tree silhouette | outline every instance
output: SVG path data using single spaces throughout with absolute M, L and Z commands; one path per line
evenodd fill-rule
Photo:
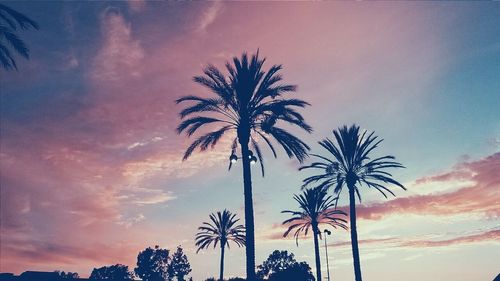
M 279 123 L 290 124 L 311 132 L 312 128 L 305 122 L 303 116 L 295 109 L 304 107 L 309 104 L 303 100 L 286 98 L 285 94 L 296 91 L 295 85 L 280 84 L 282 78 L 278 71 L 282 70 L 282 65 L 274 65 L 267 72 L 263 70 L 264 59 L 260 59 L 258 52 L 249 58 L 245 52 L 240 58 L 234 57 L 232 63 L 226 62 L 226 68 L 229 74 L 227 77 L 218 69 L 211 64 L 204 69 L 204 75 L 194 77 L 195 82 L 208 88 L 215 97 L 207 98 L 190 95 L 178 99 L 176 103 L 189 102 L 195 103 L 181 111 L 180 116 L 183 120 L 177 128 L 179 134 L 185 131 L 188 136 L 193 135 L 199 128 L 219 126 L 215 130 L 198 137 L 187 149 L 184 155 L 185 160 L 198 148 L 202 151 L 215 146 L 222 137 L 229 132 L 237 132 L 232 144 L 232 160 L 239 143 L 241 151 L 243 171 L 245 212 L 246 244 L 246 263 L 247 279 L 253 281 L 255 277 L 255 247 L 253 205 L 250 160 L 253 156 L 249 146 L 254 149 L 260 162 L 262 174 L 264 177 L 264 165 L 262 152 L 257 140 L 261 139 L 267 144 L 276 158 L 276 152 L 271 140 L 273 139 L 284 149 L 290 158 L 295 157 L 301 162 L 307 157 L 308 145 L 301 140 L 282 128 L 278 127 Z
M 210 214 L 210 218 L 211 222 L 203 222 L 203 225 L 198 228 L 199 231 L 196 235 L 195 240 L 195 244 L 198 248 L 197 253 L 201 250 L 209 247 L 213 243 L 214 249 L 219 242 L 221 250 L 220 269 L 220 280 L 223 281 L 225 247 L 229 247 L 229 241 L 232 241 L 240 247 L 245 245 L 245 229 L 243 225 L 236 225 L 239 219 L 235 219 L 236 215 L 226 210 L 222 212 L 217 212 L 217 214 Z
M 292 280 L 309 281 L 313 281 L 315 280 L 310 267 L 306 262 L 298 262 L 293 264 L 288 268 L 284 270 L 276 272 L 269 277 L 268 281 L 288 281 Z
M 89 279 L 108 280 L 133 280 L 134 275 L 133 272 L 129 271 L 129 270 L 128 266 L 120 264 L 114 264 L 116 265 L 105 266 L 98 268 L 94 268 L 91 273 Z
M 257 277 L 261 280 L 267 279 L 269 281 L 288 281 L 292 280 L 309 281 L 314 281 L 314 277 L 311 272 L 311 268 L 309 266 L 306 262 L 297 262 L 294 257 L 294 253 L 288 253 L 288 251 L 284 251 L 274 250 L 269 256 L 262 264 L 258 266 Z
M 399 163 L 394 160 L 395 156 L 384 156 L 371 159 L 369 155 L 382 142 L 373 132 L 368 135 L 366 131 L 360 132 L 359 126 L 353 125 L 350 127 L 345 126 L 333 131 L 335 137 L 336 143 L 327 138 L 318 143 L 331 154 L 331 158 L 315 154 L 311 154 L 319 160 L 300 169 L 319 169 L 320 173 L 304 179 L 303 187 L 314 184 L 319 188 L 328 188 L 333 187 L 336 195 L 340 194 L 344 186 L 347 186 L 349 194 L 350 218 L 350 225 L 355 277 L 356 281 L 361 281 L 362 279 L 357 236 L 355 196 L 357 195 L 359 201 L 361 202 L 359 187 L 363 185 L 374 188 L 380 192 L 387 198 L 386 192 L 395 196 L 393 192 L 382 184 L 392 184 L 400 187 L 405 190 L 404 186 L 393 178 L 391 174 L 386 171 L 387 168 L 405 168 Z
M 134 270 L 137 276 L 143 280 L 148 281 L 153 281 L 166 280 L 168 277 L 168 272 L 167 272 L 169 261 L 169 250 L 160 248 L 156 245 L 154 249 L 150 247 L 140 252 L 137 258 L 137 266 Z
M 56 270 L 55 273 L 60 277 L 58 278 L 67 279 L 76 279 L 80 278 L 78 273 L 74 272 L 67 272 Z
M 308 235 L 309 229 L 312 229 L 314 242 L 316 269 L 317 280 L 322 280 L 321 275 L 321 271 L 319 247 L 318 237 L 321 237 L 321 232 L 319 229 L 319 224 L 326 224 L 335 228 L 339 227 L 347 229 L 346 225 L 347 221 L 339 216 L 346 216 L 347 214 L 339 210 L 335 210 L 335 207 L 337 198 L 327 195 L 327 188 L 315 188 L 311 189 L 305 189 L 302 195 L 294 195 L 294 199 L 299 205 L 299 211 L 289 211 L 291 210 L 282 211 L 282 213 L 287 213 L 292 215 L 292 218 L 284 221 L 283 225 L 289 225 L 289 227 L 282 237 L 285 237 L 293 231 L 298 246 L 298 239 L 300 234 Z
M 5 70 L 11 70 L 13 69 L 17 70 L 17 66 L 11 50 L 9 50 L 9 46 L 16 52 L 27 59 L 29 58 L 29 50 L 25 43 L 20 39 L 16 33 L 19 30 L 26 30 L 31 28 L 38 29 L 39 27 L 37 23 L 26 16 L 4 5 L 0 4 L 0 63 Z
M 270 275 L 277 272 L 282 271 L 292 266 L 296 261 L 293 253 L 289 253 L 286 251 L 274 250 L 269 256 L 262 264 L 257 267 L 257 277 L 260 279 L 268 279 Z
M 169 278 L 171 278 L 176 277 L 178 281 L 184 281 L 186 276 L 192 271 L 191 267 L 188 261 L 187 257 L 184 253 L 182 247 L 178 246 L 176 251 L 172 256 L 170 263 L 167 270 Z

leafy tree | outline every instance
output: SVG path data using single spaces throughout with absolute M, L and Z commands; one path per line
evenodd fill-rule
M 54 272 L 58 274 L 60 278 L 67 279 L 75 279 L 79 278 L 79 274 L 75 272 L 70 272 L 58 271 L 58 270 Z
M 258 52 L 249 58 L 245 52 L 240 58 L 234 57 L 232 63 L 226 62 L 227 76 L 211 64 L 204 69 L 204 75 L 194 77 L 194 81 L 209 89 L 215 96 L 211 98 L 206 98 L 190 95 L 178 99 L 176 103 L 189 102 L 195 103 L 180 111 L 180 116 L 183 120 L 177 128 L 178 133 L 186 132 L 189 137 L 203 127 L 215 128 L 214 125 L 220 125 L 216 129 L 199 137 L 189 146 L 184 155 L 185 160 L 198 148 L 202 151 L 215 146 L 222 136 L 230 132 L 236 132 L 236 138 L 233 139 L 231 161 L 237 159 L 234 153 L 240 145 L 243 171 L 245 215 L 246 241 L 246 262 L 247 280 L 255 281 L 255 245 L 253 204 L 250 162 L 255 162 L 255 157 L 250 150 L 250 146 L 255 150 L 261 166 L 262 175 L 264 175 L 264 165 L 262 152 L 257 140 L 260 139 L 268 145 L 276 158 L 276 152 L 271 140 L 273 139 L 284 149 L 290 158 L 295 157 L 301 162 L 307 157 L 308 145 L 278 125 L 283 124 L 291 124 L 311 133 L 312 129 L 296 109 L 305 107 L 308 103 L 299 99 L 293 99 L 285 97 L 297 89 L 294 85 L 281 84 L 282 78 L 278 71 L 282 70 L 282 65 L 274 65 L 267 72 L 263 70 L 264 59 L 260 59 Z
M 148 281 L 155 281 L 166 280 L 168 277 L 168 272 L 167 272 L 169 261 L 169 250 L 160 248 L 157 244 L 154 249 L 150 247 L 139 253 L 137 260 L 137 266 L 134 270 L 136 275 L 143 280 Z
M 294 257 L 294 253 L 288 253 L 288 251 L 284 251 L 274 250 L 269 256 L 262 264 L 257 267 L 257 277 L 261 279 L 267 279 L 272 274 L 277 272 L 282 271 L 290 267 L 297 262 Z
M 298 262 L 293 264 L 289 267 L 284 270 L 274 273 L 269 277 L 268 281 L 288 281 L 292 280 L 301 281 L 313 281 L 315 280 L 310 267 L 306 262 Z
M 304 190 L 303 194 L 298 195 L 294 195 L 294 199 L 299 205 L 299 211 L 291 211 L 287 210 L 281 212 L 291 214 L 292 218 L 284 221 L 283 224 L 289 226 L 289 227 L 283 236 L 285 237 L 294 230 L 294 235 L 298 246 L 298 239 L 301 232 L 306 236 L 311 228 L 313 233 L 317 280 L 322 280 L 321 275 L 320 255 L 318 238 L 321 238 L 321 232 L 319 229 L 319 224 L 324 224 L 329 225 L 335 228 L 340 227 L 344 229 L 348 229 L 346 225 L 347 221 L 339 216 L 347 216 L 345 212 L 339 210 L 335 210 L 336 202 L 337 198 L 327 195 L 327 188 L 321 188 L 308 189 Z
M 13 69 L 17 70 L 17 66 L 11 50 L 9 50 L 9 46 L 16 52 L 27 59 L 29 58 L 29 50 L 25 43 L 20 39 L 16 33 L 19 30 L 26 30 L 31 28 L 38 29 L 39 27 L 37 23 L 26 16 L 4 5 L 0 4 L 0 65 L 6 70 L 11 70 Z
M 169 278 L 177 277 L 177 281 L 184 281 L 185 276 L 189 274 L 192 270 L 188 261 L 188 259 L 186 255 L 185 255 L 181 246 L 178 246 L 176 251 L 172 256 L 170 263 L 167 270 Z
M 361 203 L 361 198 L 359 188 L 363 185 L 367 187 L 374 188 L 380 192 L 387 198 L 387 193 L 395 196 L 393 192 L 386 187 L 385 184 L 392 184 L 406 190 L 404 186 L 393 178 L 391 174 L 385 170 L 389 168 L 405 168 L 400 163 L 396 162 L 394 156 L 386 156 L 371 158 L 370 154 L 382 142 L 374 133 L 360 132 L 360 128 L 356 124 L 349 127 L 345 126 L 333 131 L 335 137 L 336 143 L 327 138 L 318 143 L 331 154 L 330 158 L 312 153 L 318 160 L 307 166 L 301 167 L 301 169 L 315 169 L 320 170 L 318 174 L 305 178 L 303 186 L 314 185 L 320 188 L 328 188 L 333 187 L 335 194 L 340 194 L 344 186 L 347 186 L 349 197 L 351 238 L 355 278 L 356 281 L 362 281 L 357 234 L 355 196 Z
M 90 279 L 108 280 L 106 279 L 114 280 L 133 280 L 134 275 L 133 272 L 129 271 L 129 270 L 128 266 L 120 264 L 115 264 L 117 265 L 105 266 L 98 268 L 94 268 L 89 278 Z
M 238 219 L 236 219 L 236 215 L 225 209 L 223 212 L 217 212 L 217 214 L 210 214 L 210 218 L 211 222 L 203 222 L 202 226 L 198 228 L 199 231 L 196 235 L 195 244 L 198 248 L 197 253 L 201 250 L 209 247 L 213 242 L 214 248 L 215 248 L 219 242 L 221 248 L 220 271 L 220 276 L 219 280 L 223 281 L 225 247 L 229 247 L 229 241 L 232 241 L 240 247 L 245 245 L 245 228 L 241 225 L 237 225 Z
M 269 256 L 262 264 L 258 266 L 257 277 L 262 280 L 266 279 L 270 281 L 287 281 L 291 280 L 304 281 L 314 281 L 314 277 L 311 272 L 311 269 L 307 263 L 303 262 L 297 262 L 294 257 L 294 253 L 288 253 L 288 251 L 282 251 L 276 250 L 269 255 Z

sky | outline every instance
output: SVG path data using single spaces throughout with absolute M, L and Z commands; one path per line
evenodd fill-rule
M 118 2 L 29 2 L 15 1 L 6 4 L 39 22 L 40 30 L 20 33 L 30 48 L 31 60 L 17 59 L 19 72 L 0 70 L 1 162 L 0 271 L 18 274 L 26 270 L 73 271 L 87 277 L 94 267 L 122 263 L 134 268 L 138 252 L 154 244 L 173 250 L 181 244 L 188 256 L 195 281 L 218 275 L 219 250 L 210 248 L 195 254 L 194 237 L 198 227 L 213 212 L 228 209 L 237 213 L 243 224 L 243 190 L 241 164 L 227 172 L 230 143 L 222 140 L 214 150 L 196 154 L 182 162 L 183 152 L 192 140 L 175 132 L 181 108 L 173 101 L 186 94 L 211 95 L 191 80 L 209 63 L 221 67 L 234 56 L 257 52 L 267 58 L 265 68 L 282 63 L 284 82 L 299 85 L 295 96 L 312 104 L 302 112 L 315 131 L 310 135 L 294 130 L 316 153 L 325 154 L 316 142 L 332 135 L 332 129 L 355 123 L 385 139 L 375 155 L 393 154 L 406 168 L 393 173 L 409 190 L 393 189 L 397 197 L 386 199 L 374 190 L 363 188 L 363 201 L 358 207 L 358 233 L 363 276 L 368 280 L 492 280 L 499 272 L 497 259 L 500 252 L 500 28 L 500 2 L 150 2 L 140 1 Z M 258 265 L 275 249 L 292 251 L 300 261 L 306 261 L 314 268 L 314 251 L 311 237 L 301 237 L 298 243 L 281 237 L 285 229 L 280 223 L 288 217 L 280 211 L 298 207 L 291 197 L 300 192 L 301 181 L 308 173 L 298 171 L 299 163 L 279 150 L 278 160 L 265 150 L 266 178 L 262 178 L 257 167 L 252 168 L 256 232 L 256 260 Z M 331 275 L 338 280 L 354 280 L 349 232 L 335 229 L 328 239 Z M 226 276 L 245 276 L 244 249 L 233 246 L 226 254 Z M 346 193 L 340 195 L 340 205 L 348 204 Z M 327 272 L 321 246 L 323 272 Z

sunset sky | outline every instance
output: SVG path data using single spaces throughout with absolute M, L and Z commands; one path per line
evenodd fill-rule
M 219 249 L 211 249 L 195 254 L 194 237 L 198 227 L 211 213 L 226 208 L 237 213 L 243 222 L 243 191 L 241 162 L 227 172 L 230 143 L 222 140 L 215 150 L 197 154 L 183 163 L 182 153 L 192 140 L 175 132 L 181 107 L 174 104 L 175 99 L 188 94 L 207 96 L 208 92 L 191 81 L 209 62 L 223 68 L 224 62 L 245 52 L 258 52 L 267 58 L 265 67 L 282 63 L 284 81 L 299 86 L 295 96 L 312 104 L 302 112 L 315 131 L 310 135 L 294 130 L 317 153 L 323 153 L 316 141 L 331 136 L 332 129 L 355 123 L 385 139 L 377 155 L 392 154 L 408 168 L 393 173 L 409 190 L 393 189 L 398 197 L 387 200 L 375 190 L 365 188 L 357 216 L 362 272 L 366 280 L 448 280 L 463 281 L 492 280 L 500 271 L 500 75 L 500 2 L 195 2 L 8 2 L 7 5 L 38 21 L 41 30 L 19 33 L 31 49 L 31 60 L 17 59 L 19 72 L 0 70 L 1 155 L 1 216 L 0 272 L 20 273 L 26 270 L 75 271 L 86 278 L 94 267 L 122 263 L 134 268 L 138 252 L 154 244 L 173 250 L 180 244 L 187 253 L 195 281 L 218 275 Z M 253 168 L 256 232 L 256 259 L 258 265 L 275 249 L 288 250 L 314 267 L 313 239 L 283 240 L 281 222 L 289 217 L 279 212 L 297 207 L 291 196 L 300 192 L 301 181 L 308 173 L 298 171 L 299 162 L 287 158 L 283 150 L 275 160 L 270 151 L 265 151 L 266 178 L 262 178 L 257 167 Z M 349 232 L 336 229 L 328 239 L 332 280 L 354 280 Z M 245 250 L 234 245 L 226 254 L 226 276 L 245 276 Z M 347 195 L 341 195 L 340 205 L 347 205 Z M 327 272 L 321 247 L 322 266 Z

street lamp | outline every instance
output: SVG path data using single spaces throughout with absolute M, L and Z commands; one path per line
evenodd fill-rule
M 327 238 L 326 240 L 327 235 L 331 235 L 331 231 L 330 231 L 326 229 L 324 230 L 325 236 L 325 250 L 326 254 L 327 268 L 327 275 L 328 281 L 330 281 L 329 262 L 328 256 L 327 243 Z
M 233 151 L 230 156 L 229 159 L 230 163 L 232 164 L 236 163 L 238 159 L 242 159 L 236 155 L 234 151 Z M 250 160 L 250 164 L 254 165 L 257 161 L 257 159 L 253 154 L 253 152 L 249 150 L 249 154 L 248 156 Z

